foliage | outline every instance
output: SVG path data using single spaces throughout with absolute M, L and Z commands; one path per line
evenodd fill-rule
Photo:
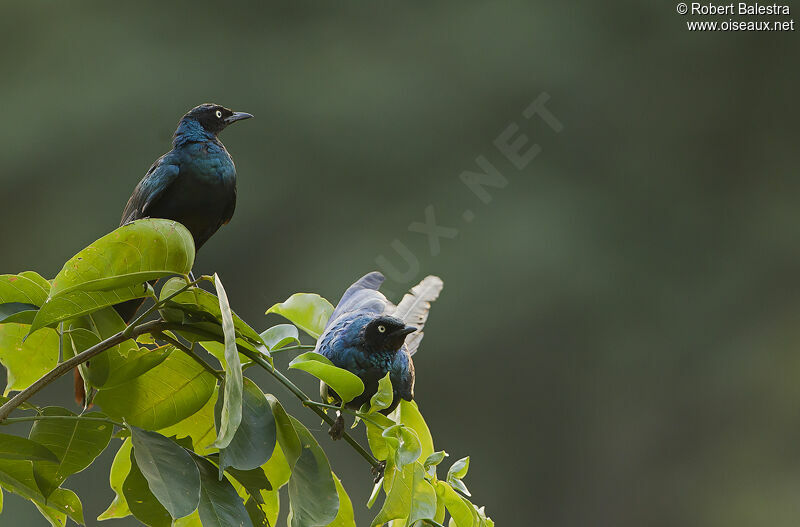
M 268 309 L 290 321 L 258 332 L 232 312 L 220 277 L 189 278 L 195 252 L 190 235 L 179 223 L 147 218 L 117 229 L 75 255 L 51 282 L 32 272 L 0 276 L 0 361 L 8 371 L 6 393 L 23 390 L 14 398 L 2 397 L 0 424 L 31 422 L 28 438 L 0 433 L 0 488 L 30 500 L 53 526 L 84 522 L 80 499 L 64 485 L 72 475 L 85 469 L 111 444 L 117 451 L 108 479 L 116 497 L 98 521 L 132 515 L 147 526 L 274 526 L 282 497 L 288 498 L 289 527 L 355 526 L 353 506 L 341 480 L 334 474 L 322 446 L 299 420 L 288 414 L 275 396 L 265 392 L 242 373 L 245 367 L 262 367 L 330 425 L 327 401 L 313 401 L 273 365 L 270 353 L 310 350 L 312 346 L 301 344 L 298 329 L 317 339 L 333 309 L 328 301 L 316 294 L 298 293 Z M 371 454 L 346 432 L 345 439 L 377 472 L 375 489 L 367 505 L 371 509 L 382 493 L 386 496 L 371 525 L 445 525 L 460 527 L 493 526 L 493 522 L 472 501 L 464 482 L 470 458 L 455 461 L 441 480 L 436 469 L 448 455 L 434 449 L 432 436 L 415 402 L 403 401 L 389 417 L 378 413 L 392 402 L 392 385 L 387 375 L 368 404 L 356 413 L 353 428 L 363 422 Z M 25 400 L 74 365 L 78 364 L 98 410 L 77 415 L 64 407 L 35 408 Z M 297 355 L 289 366 L 326 382 L 348 401 L 365 390 L 360 379 L 314 352 Z M 150 307 L 128 326 L 123 323 L 111 306 L 121 300 L 149 297 Z M 157 296 L 148 281 L 170 277 Z M 201 287 L 209 282 L 213 292 Z

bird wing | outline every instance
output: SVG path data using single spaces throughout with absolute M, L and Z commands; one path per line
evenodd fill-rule
M 417 331 L 409 335 L 405 341 L 409 354 L 413 355 L 417 350 L 423 337 L 423 328 L 428 316 L 431 302 L 437 299 L 443 287 L 443 281 L 439 277 L 430 275 L 425 278 L 405 295 L 391 315 L 402 320 L 407 324 L 418 327 Z
M 164 194 L 166 190 L 178 177 L 180 170 L 179 165 L 170 159 L 169 154 L 165 154 L 156 161 L 138 184 L 130 198 L 124 210 L 120 225 L 124 225 L 138 219 L 149 217 L 148 211 Z
M 337 319 L 343 314 L 355 311 L 372 312 L 380 315 L 394 308 L 394 306 L 378 289 L 385 279 L 382 273 L 375 271 L 365 275 L 346 290 L 333 312 L 326 326 L 326 330 Z

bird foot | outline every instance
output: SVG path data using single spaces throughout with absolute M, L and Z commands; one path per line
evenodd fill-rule
M 334 441 L 338 440 L 342 438 L 344 433 L 344 419 L 340 412 L 337 411 L 337 415 L 336 419 L 333 424 L 330 428 L 328 433 Z
M 371 470 L 374 477 L 374 483 L 378 483 L 384 476 L 385 469 L 386 465 L 386 460 L 381 461 L 377 467 L 373 466 Z

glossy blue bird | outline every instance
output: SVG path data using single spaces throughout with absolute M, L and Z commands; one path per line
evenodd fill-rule
M 402 399 L 410 401 L 414 398 L 415 373 L 412 356 L 417 351 L 423 336 L 423 327 L 428 316 L 431 302 L 437 298 L 443 286 L 442 280 L 435 276 L 428 276 L 410 291 L 396 307 L 378 290 L 385 278 L 379 271 L 367 274 L 347 289 L 332 314 L 314 350 L 326 357 L 336 366 L 352 372 L 364 382 L 365 390 L 361 395 L 346 404 L 347 408 L 358 409 L 377 392 L 379 381 L 389 372 L 393 390 L 392 404 L 381 412 L 387 414 L 394 410 Z M 337 393 L 322 382 L 320 388 L 323 401 L 331 400 L 341 402 Z M 343 430 L 343 420 L 340 413 L 330 432 L 333 438 L 339 438 Z
M 237 193 L 235 165 L 230 155 L 218 138 L 218 134 L 232 123 L 253 117 L 250 113 L 236 112 L 216 104 L 206 103 L 193 108 L 180 119 L 172 141 L 173 148 L 156 160 L 135 188 L 122 214 L 121 226 L 136 220 L 146 218 L 163 218 L 177 221 L 187 227 L 194 239 L 195 249 L 199 250 L 218 229 L 229 222 L 234 214 Z M 130 322 L 143 302 L 141 298 L 114 305 L 124 322 Z M 86 403 L 83 382 L 76 368 L 75 383 L 76 400 L 81 404 Z
M 236 112 L 217 104 L 205 103 L 194 108 L 184 115 L 179 122 L 173 138 L 173 149 L 156 160 L 135 188 L 123 212 L 120 226 L 142 218 L 159 218 L 175 220 L 187 227 L 194 239 L 195 249 L 199 250 L 218 229 L 230 221 L 235 210 L 237 194 L 235 165 L 229 153 L 218 138 L 218 134 L 232 123 L 253 117 L 250 113 Z M 141 304 L 142 300 L 133 300 L 114 306 L 124 321 L 130 321 Z

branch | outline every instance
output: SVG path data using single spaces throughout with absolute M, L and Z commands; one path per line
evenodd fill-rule
M 79 365 L 107 350 L 129 339 L 137 337 L 142 334 L 162 331 L 165 327 L 166 323 L 160 320 L 155 320 L 134 327 L 130 326 L 118 333 L 93 346 L 79 354 L 59 364 L 49 372 L 28 387 L 17 394 L 0 407 L 0 422 L 4 421 L 11 412 L 47 385 Z

